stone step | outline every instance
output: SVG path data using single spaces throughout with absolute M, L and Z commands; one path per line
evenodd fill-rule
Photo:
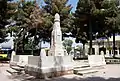
M 25 69 L 17 66 L 12 66 L 11 68 L 17 71 L 23 71 Z
M 91 67 L 88 65 L 76 65 L 78 66 L 74 66 L 74 68 L 82 68 Z
M 98 72 L 98 70 L 87 70 L 85 71 L 78 71 L 77 74 L 80 75 L 90 74 Z
M 11 68 L 7 69 L 6 71 L 11 74 L 18 73 L 19 73 L 19 72 Z
M 74 68 L 74 71 L 77 71 L 75 70 L 80 71 L 89 70 L 93 68 L 91 67 L 86 67 L 84 68 Z
M 74 68 L 74 72 L 76 75 L 79 71 L 83 71 L 90 70 L 93 68 L 91 67 L 83 67 L 85 68 L 81 67 L 83 68 L 79 67 L 81 68 L 77 67 L 79 68 Z
M 105 69 L 105 66 L 95 66 L 91 68 L 100 70 L 101 69 Z
M 25 77 L 25 80 L 30 80 L 35 78 L 35 76 L 29 76 Z
M 23 68 L 25 67 L 25 64 L 19 64 L 16 66 Z

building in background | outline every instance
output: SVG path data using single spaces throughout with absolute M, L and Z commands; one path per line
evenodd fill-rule
M 103 54 L 107 57 L 112 57 L 113 55 L 113 36 L 110 37 L 112 38 L 106 39 L 107 38 L 102 38 L 95 40 L 94 39 L 92 44 L 93 46 L 92 50 L 93 54 L 98 55 Z M 116 45 L 115 50 L 115 54 L 116 56 L 120 56 L 120 35 L 116 35 L 115 38 L 115 47 Z M 89 53 L 89 41 L 88 44 L 85 45 L 85 51 L 86 49 L 85 54 L 88 55 Z

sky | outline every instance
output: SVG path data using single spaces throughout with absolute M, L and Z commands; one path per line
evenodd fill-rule
M 71 4 L 73 8 L 72 8 L 72 11 L 74 12 L 76 8 L 78 0 L 70 0 L 68 1 L 68 4 Z M 40 2 L 41 0 L 37 0 L 39 3 L 43 3 L 43 2 Z M 19 1 L 19 0 L 14 0 L 14 1 Z M 27 0 L 27 1 L 31 1 L 31 0 Z M 42 0 L 42 1 L 44 1 Z
M 72 11 L 74 12 L 76 8 L 78 0 L 69 0 L 68 4 L 71 4 L 73 8 Z
M 75 11 L 77 4 L 78 0 L 69 0 L 68 3 L 69 4 L 71 4 L 73 8 L 72 9 L 73 13 Z M 38 0 L 38 1 L 39 1 L 40 0 Z

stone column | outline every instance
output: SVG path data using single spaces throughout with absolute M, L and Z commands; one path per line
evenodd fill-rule
M 48 55 L 53 56 L 64 56 L 64 51 L 62 43 L 62 32 L 60 26 L 60 17 L 58 13 L 56 13 L 55 16 L 53 28 L 53 30 L 51 34 L 51 41 L 52 39 L 51 44 L 50 50 L 48 54 Z

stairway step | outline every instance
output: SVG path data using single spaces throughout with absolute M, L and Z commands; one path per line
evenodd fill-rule
M 5 71 L 9 72 L 11 74 L 17 73 L 19 72 L 11 68 L 10 68 Z
M 75 65 L 74 68 L 82 68 L 91 67 L 89 65 Z
M 74 68 L 74 71 L 80 71 L 89 70 L 93 68 L 91 67 L 86 67 L 84 68 Z
M 87 67 L 83 68 L 74 68 L 74 73 L 76 74 L 81 71 L 93 70 L 92 69 L 92 67 Z
M 25 69 L 17 66 L 12 66 L 11 68 L 17 71 L 23 71 Z
M 99 69 L 105 69 L 105 66 L 95 66 L 92 68 L 97 69 L 101 70 Z
M 98 70 L 88 70 L 86 71 L 80 71 L 76 74 L 80 75 L 89 74 L 98 72 Z
M 30 80 L 36 78 L 33 76 L 29 76 L 24 79 L 26 80 Z
M 16 66 L 23 68 L 25 67 L 25 64 L 19 64 Z

